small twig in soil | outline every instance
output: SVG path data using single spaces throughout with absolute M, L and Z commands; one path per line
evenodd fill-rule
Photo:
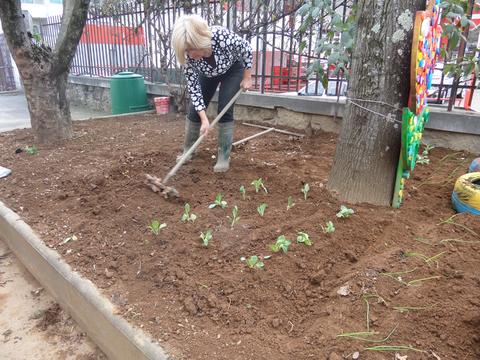
M 441 278 L 441 276 L 430 276 L 432 277 L 428 277 L 419 279 L 412 280 L 406 283 L 408 287 L 409 286 L 417 286 L 417 284 L 419 284 L 424 281 L 430 280 L 437 279 Z
M 446 160 L 456 156 L 459 155 L 463 155 L 463 152 L 454 152 L 456 153 L 451 153 L 446 155 L 439 160 L 439 162 L 441 162 L 446 161 Z M 463 159 L 455 159 L 455 161 L 461 161 L 465 159 Z
M 418 349 L 413 347 L 410 345 L 380 345 L 382 346 L 377 346 L 365 348 L 365 350 L 376 351 L 410 351 L 423 352 L 427 352 L 424 350 Z
M 377 298 L 378 301 L 385 304 L 386 306 L 386 303 L 384 299 L 378 295 L 376 294 L 367 294 L 363 296 L 363 299 L 366 304 L 366 324 L 367 332 L 371 331 L 370 330 L 370 305 L 368 299 L 373 298 Z
M 425 261 L 429 266 L 431 262 L 435 262 L 437 265 L 437 269 L 438 267 L 438 262 L 437 260 L 447 252 L 445 251 L 443 251 L 429 258 L 425 259 Z
M 427 310 L 435 306 L 436 305 L 428 305 L 426 306 L 417 307 L 407 306 L 394 306 L 393 309 L 400 312 L 400 313 L 412 311 Z
M 289 333 L 291 333 L 293 331 L 294 325 L 291 321 L 288 321 L 288 322 L 291 326 L 291 327 L 288 332 Z
M 139 267 L 139 268 L 136 274 L 136 276 L 139 276 L 142 271 L 142 264 L 140 260 Z
M 474 240 L 470 241 L 468 240 L 464 240 L 460 238 L 454 238 L 450 239 L 444 239 L 439 241 L 440 244 L 447 244 L 451 242 L 465 244 L 476 244 L 480 243 L 480 241 L 476 241 Z
M 431 266 L 431 263 L 434 262 L 437 264 L 437 268 L 438 266 L 438 262 L 437 260 L 447 252 L 445 251 L 443 251 L 431 257 L 429 257 L 423 254 L 415 252 L 407 252 L 403 254 L 407 257 L 417 257 L 424 261 L 428 266 Z
M 449 219 L 444 220 L 437 224 L 435 225 L 449 224 L 460 227 L 461 228 L 467 231 L 471 234 L 477 237 L 480 237 L 477 233 L 466 226 L 462 224 L 456 223 L 454 219 L 457 215 L 461 215 L 459 214 L 455 214 L 448 218 Z
M 447 178 L 440 181 L 434 182 L 436 181 L 428 181 L 433 178 L 435 174 L 430 176 L 424 181 L 418 185 L 418 189 L 424 185 L 436 185 L 445 186 L 451 184 L 452 180 L 457 177 L 457 173 L 460 169 L 461 170 L 463 171 L 464 165 L 464 161 L 462 161 L 462 163 L 455 168 L 447 177 Z
M 396 330 L 398 326 L 398 323 L 384 339 L 378 340 L 372 340 L 363 338 L 362 336 L 370 336 L 378 334 L 378 332 L 371 331 L 367 332 L 362 332 L 344 333 L 336 336 L 339 337 L 344 337 L 363 341 L 373 343 L 382 343 L 388 341 L 389 339 L 393 334 Z
M 423 244 L 425 244 L 431 246 L 435 246 L 435 244 L 433 243 L 428 242 L 427 240 L 421 237 L 415 237 L 414 240 L 419 242 Z
M 410 273 L 411 273 L 417 270 L 417 268 L 414 268 L 414 269 L 401 272 L 390 272 L 378 273 L 381 275 L 389 277 L 402 284 L 408 286 L 408 283 L 404 281 L 400 278 L 400 275 L 404 275 Z

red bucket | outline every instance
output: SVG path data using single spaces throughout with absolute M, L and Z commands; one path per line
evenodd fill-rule
M 155 105 L 157 114 L 168 114 L 169 112 L 170 98 L 168 97 L 155 97 L 154 100 Z

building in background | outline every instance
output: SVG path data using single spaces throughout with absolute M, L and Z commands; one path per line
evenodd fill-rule
M 21 0 L 22 8 L 27 28 L 32 34 L 40 34 L 41 30 L 40 25 L 44 19 L 52 16 L 61 15 L 63 11 L 63 4 L 62 0 Z M 18 70 L 8 48 L 4 34 L 0 22 L 0 92 L 17 90 L 22 88 Z

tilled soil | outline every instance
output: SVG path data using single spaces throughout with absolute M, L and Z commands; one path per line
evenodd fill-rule
M 12 168 L 12 175 L 1 180 L 0 199 L 23 217 L 50 247 L 55 248 L 73 268 L 95 283 L 116 305 L 125 318 L 146 330 L 177 359 L 350 359 L 358 350 L 361 359 L 431 359 L 476 359 L 480 357 L 480 236 L 480 223 L 477 217 L 461 214 L 442 224 L 455 213 L 451 206 L 450 197 L 455 179 L 466 171 L 473 155 L 435 147 L 429 154 L 430 164 L 417 166 L 412 179 L 408 181 L 406 201 L 400 209 L 362 204 L 343 204 L 325 189 L 335 147 L 336 135 L 322 132 L 304 140 L 273 132 L 255 139 L 234 151 L 230 171 L 223 174 L 212 173 L 217 135 L 212 133 L 192 161 L 183 166 L 171 183 L 182 195 L 178 200 L 166 200 L 144 186 L 144 173 L 163 177 L 173 166 L 183 141 L 183 120 L 173 115 L 166 117 L 148 115 L 75 123 L 75 139 L 59 147 L 39 147 L 37 155 L 14 151 L 32 144 L 33 138 L 28 129 L 0 134 L 0 165 Z M 287 253 L 272 253 L 268 246 L 283 234 L 292 242 Z M 264 269 L 250 269 L 241 258 L 256 255 L 264 262 Z M 235 141 L 261 130 L 237 124 Z M 185 202 L 198 218 L 193 222 L 181 222 Z M 155 218 L 168 226 L 155 235 L 147 227 Z M 295 242 L 299 231 L 309 233 L 313 246 Z M 220 192 L 229 207 L 208 209 Z M 348 218 L 335 217 L 342 204 L 356 212 Z M 261 190 L 257 194 L 250 182 L 261 177 L 268 192 Z M 212 238 L 205 248 L 199 236 L 212 229 Z M 328 220 L 333 222 L 336 231 L 326 234 L 321 229 Z M 231 227 L 232 208 L 238 206 L 240 220 Z M 370 332 L 370 336 L 338 337 L 341 333 Z M 256 211 L 261 202 L 268 205 L 263 218 Z M 306 201 L 300 190 L 306 182 L 310 187 Z M 287 198 L 293 197 L 295 205 L 287 211 Z M 246 200 L 242 199 L 239 188 L 246 187 Z M 400 346 L 396 350 L 378 346 Z M 77 240 L 65 240 L 74 234 Z

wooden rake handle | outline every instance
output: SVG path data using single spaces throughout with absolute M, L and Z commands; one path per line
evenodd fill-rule
M 198 147 L 205 137 L 203 133 L 196 141 L 185 154 L 181 157 L 177 163 L 170 171 L 165 177 L 162 182 L 165 185 L 171 177 L 173 177 L 179 169 L 186 161 L 189 157 L 196 149 Z M 225 113 L 233 104 L 243 91 L 244 90 L 240 89 L 232 98 L 217 116 L 210 125 L 209 129 L 213 128 Z

